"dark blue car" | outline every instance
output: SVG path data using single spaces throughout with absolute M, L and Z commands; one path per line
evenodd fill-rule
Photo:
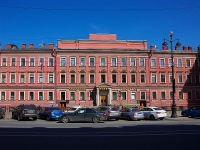
M 196 106 L 194 107 L 193 107 L 189 109 L 188 110 L 188 117 L 200 117 L 200 106 Z
M 59 107 L 48 107 L 46 108 L 45 108 L 41 111 L 39 113 L 39 118 L 41 119 L 45 119 L 49 121 L 52 120 L 57 120 L 59 117 L 60 116 L 64 113 L 63 112 Z

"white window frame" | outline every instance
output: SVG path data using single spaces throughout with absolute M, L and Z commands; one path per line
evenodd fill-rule
M 123 73 L 121 75 L 121 83 L 124 83 L 122 84 L 127 83 L 127 74 Z M 126 82 L 122 82 L 122 76 L 125 75 L 126 77 Z
M 38 92 L 38 100 L 40 101 L 44 101 L 44 91 L 39 91 Z M 42 100 L 40 100 L 40 94 L 39 96 L 40 92 L 42 93 Z
M 19 101 L 24 101 L 25 101 L 26 98 L 25 97 L 25 91 L 19 91 Z M 22 100 L 21 99 L 21 92 L 23 92 L 24 94 L 24 99 Z
M 81 84 L 87 83 L 86 82 L 86 74 L 81 73 L 80 75 L 79 73 L 79 83 Z M 84 75 L 84 82 L 82 83 L 81 82 L 81 75 Z
M 70 57 L 70 66 L 75 67 L 76 66 L 76 57 Z M 72 59 L 74 59 L 74 63 L 75 63 L 73 66 L 72 63 Z
M 161 100 L 166 100 L 166 91 L 161 91 L 160 94 L 160 98 Z M 164 99 L 162 97 L 162 93 L 164 93 Z
M 185 60 L 186 62 L 186 67 L 192 67 L 191 66 L 191 59 L 187 59 Z M 187 64 L 187 60 L 189 60 L 189 66 Z
M 113 84 L 119 83 L 117 81 L 117 73 L 112 73 L 111 76 L 111 83 L 115 83 Z M 116 77 L 116 82 L 113 82 L 113 75 L 115 75 Z
M 140 83 L 144 83 L 142 84 L 146 83 L 146 74 L 144 73 L 140 73 Z M 144 75 L 144 82 L 141 82 L 141 78 L 142 80 L 141 76 Z
M 172 63 L 173 63 L 171 58 L 169 58 L 168 61 L 168 67 L 172 67 Z M 171 65 L 170 63 L 171 60 Z
M 10 60 L 10 66 L 12 67 L 16 67 L 17 65 L 16 66 L 17 62 L 16 60 L 18 59 L 15 57 L 11 57 Z M 15 59 L 15 65 L 12 65 L 13 61 L 12 63 L 12 59 Z
M 151 73 L 151 83 L 157 83 L 157 74 L 155 73 Z M 155 82 L 153 82 L 153 75 L 155 75 Z
M 106 57 L 100 57 L 100 66 L 108 66 L 106 65 L 107 63 Z M 105 61 L 103 65 L 102 59 L 106 60 Z
M 14 101 L 16 96 L 16 92 L 14 92 L 16 91 L 10 91 L 10 95 L 9 99 Z M 11 96 L 11 93 L 13 92 L 14 94 L 14 98 L 12 100 Z
M 100 76 L 100 83 L 106 83 L 107 81 L 107 75 L 105 73 L 101 73 Z M 102 82 L 101 77 L 101 75 L 105 75 L 105 82 Z
M 95 75 L 96 74 L 92 73 L 90 74 L 89 75 L 89 83 L 91 83 L 90 80 L 91 82 L 90 77 L 90 75 L 94 75 L 94 83 L 91 84 L 94 84 L 95 82 Z
M 65 83 L 66 83 L 66 74 L 65 73 L 61 73 L 60 76 L 60 83 L 64 84 Z M 65 82 L 64 83 L 61 82 L 62 80 L 61 76 L 64 75 L 65 77 Z
M 49 67 L 53 67 L 54 66 L 54 57 L 49 57 L 48 60 L 48 65 Z M 50 59 L 52 59 L 53 60 L 52 64 L 53 63 L 51 66 L 50 64 Z
M 66 57 L 60 57 L 60 66 L 62 67 L 66 66 L 67 60 L 67 58 Z M 65 65 L 62 65 L 62 58 L 64 58 L 65 62 Z
M 35 81 L 35 73 L 30 73 L 29 74 L 29 83 L 34 83 Z M 30 79 L 32 74 L 33 74 L 33 77 L 34 81 L 32 82 L 30 82 L 31 80 Z
M 16 73 L 10 73 L 10 83 L 17 83 L 16 82 Z M 15 80 L 14 82 L 12 82 L 12 75 L 14 75 L 15 77 L 14 81 Z
M 28 96 L 28 101 L 34 101 L 35 96 L 35 92 L 33 91 L 29 91 L 28 95 L 29 97 Z M 33 92 L 33 100 L 30 99 L 30 93 Z
M 62 100 L 61 95 L 62 97 L 62 93 L 65 93 L 65 97 L 64 100 L 66 100 L 67 94 L 66 96 L 66 91 L 60 91 L 60 100 Z
M 35 57 L 30 57 L 29 60 L 29 65 L 30 67 L 34 67 L 35 65 Z M 31 65 L 31 59 L 33 59 L 34 60 L 33 65 Z
M 184 100 L 184 92 L 180 90 L 178 92 L 178 99 L 180 100 Z M 180 98 L 180 91 L 182 94 L 182 98 Z
M 182 67 L 183 65 L 182 59 L 178 58 L 177 61 L 177 67 Z M 181 66 L 179 66 L 179 59 L 181 62 Z
M 112 66 L 117 66 L 117 57 L 111 57 L 111 62 Z M 115 59 L 115 65 L 113 65 L 113 59 Z
M 26 81 L 25 73 L 20 73 L 19 80 L 20 83 L 26 83 L 26 82 L 25 79 Z M 21 75 L 24 75 L 24 82 L 21 82 Z
M 118 99 L 118 92 L 116 91 L 112 91 L 112 100 L 117 101 Z M 114 92 L 116 95 L 116 100 L 114 97 Z
M 127 66 L 127 61 L 126 57 L 121 57 L 121 62 L 121 66 Z M 124 65 L 122 60 L 125 59 L 125 63 Z
M 156 67 L 156 58 L 151 58 L 151 67 Z M 155 65 L 153 65 L 152 60 L 155 60 Z
M 80 101 L 86 101 L 86 92 L 84 91 L 80 91 L 79 93 L 79 97 Z M 84 95 L 83 99 L 81 99 L 81 93 L 84 93 Z
M 126 101 L 127 99 L 127 91 L 121 91 L 121 99 L 122 101 Z M 123 93 L 125 93 L 125 99 L 123 99 L 123 95 L 122 97 Z
M 48 91 L 48 101 L 53 101 L 54 97 L 54 92 L 52 91 Z M 50 93 L 52 93 L 52 100 L 49 99 Z
M 130 76 L 130 82 L 132 83 L 136 83 L 136 77 L 136 73 L 131 73 Z M 134 75 L 135 77 L 135 82 L 132 82 L 132 75 Z
M 7 73 L 1 73 L 1 83 L 7 83 Z M 2 76 L 5 75 L 5 82 L 3 82 L 3 80 Z
M 145 57 L 140 57 L 139 60 L 139 66 L 141 67 L 145 67 L 146 65 L 145 64 Z M 141 65 L 141 59 L 143 59 L 144 61 L 144 65 Z
M 80 57 L 80 66 L 86 66 L 86 58 L 84 57 Z M 84 60 L 83 64 L 81 60 L 82 59 Z
M 137 98 L 137 92 L 135 91 L 131 91 L 130 94 L 131 99 L 130 97 L 131 100 L 136 100 Z M 134 93 L 135 97 L 136 98 L 132 99 L 132 95 L 134 94 L 131 93 Z
M 73 84 L 77 83 L 76 82 L 76 74 L 75 73 L 71 73 L 70 76 L 70 83 Z M 75 81 L 74 83 L 71 82 L 71 75 L 74 75 Z
M 41 67 L 41 62 L 42 64 L 41 59 L 43 59 L 43 66 L 42 67 L 46 66 L 45 65 L 45 57 L 40 57 L 38 61 L 38 63 L 39 65 L 37 66 Z M 40 70 L 41 70 L 41 69 L 40 68 Z
M 1 91 L 0 94 L 0 99 L 5 101 L 6 100 L 6 91 Z M 2 92 L 4 92 L 5 94 L 4 99 L 2 99 Z
M 164 68 L 165 66 L 165 59 L 164 58 L 160 58 L 160 67 Z M 162 64 L 162 60 L 163 62 L 163 67 Z
M 70 101 L 76 101 L 76 92 L 74 91 L 70 91 Z M 74 93 L 74 97 L 75 98 L 71 99 L 72 96 L 71 93 Z
M 157 91 L 152 91 L 151 95 L 152 93 L 152 100 L 153 100 L 157 100 L 158 98 L 157 97 Z M 154 93 L 156 93 L 156 94 L 155 97 L 156 95 L 155 99 L 154 99 L 153 94 Z
M 7 66 L 7 57 L 2 57 L 1 61 L 1 65 L 2 67 L 6 67 Z M 5 62 L 5 66 L 3 63 L 3 59 L 5 59 L 6 61 Z
M 136 57 L 130 57 L 130 65 L 131 67 L 135 67 L 136 65 Z M 133 66 L 132 64 L 132 58 L 134 61 L 133 60 L 134 64 Z
M 183 74 L 178 74 L 178 83 L 183 83 Z M 180 80 L 179 76 L 181 75 L 181 82 L 180 82 L 179 78 Z
M 54 74 L 52 73 L 48 73 L 48 83 L 54 83 Z M 52 75 L 52 80 L 53 78 L 52 82 L 50 82 L 49 78 L 50 80 L 50 75 Z
M 38 73 L 38 83 L 45 83 L 45 77 L 44 79 L 45 74 L 43 73 Z M 43 77 L 43 82 L 40 82 L 40 75 L 44 76 Z
M 169 83 L 172 83 L 173 82 L 173 78 L 171 82 L 172 74 L 171 72 L 169 75 Z
M 95 66 L 95 57 L 89 57 L 89 66 Z M 94 65 L 91 65 L 91 59 L 94 59 Z
M 161 72 L 160 77 L 160 83 L 166 83 L 166 74 L 162 73 Z M 164 78 L 165 82 L 162 82 L 162 77 L 161 76 L 164 75 L 165 79 Z
M 142 100 L 147 100 L 146 99 L 146 91 L 140 91 L 140 99 Z M 142 92 L 144 92 L 145 93 L 144 97 L 145 95 L 145 98 L 143 99 L 142 98 Z
M 20 67 L 25 67 L 26 67 L 26 57 L 20 57 Z M 22 59 L 25 59 L 25 65 L 23 66 L 22 65 Z

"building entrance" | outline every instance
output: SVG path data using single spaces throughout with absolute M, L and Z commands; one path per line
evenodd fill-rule
M 100 95 L 100 105 L 102 106 L 106 106 L 107 104 L 107 96 L 106 95 L 102 95 L 101 97 Z
M 140 108 L 146 107 L 146 101 L 140 101 Z

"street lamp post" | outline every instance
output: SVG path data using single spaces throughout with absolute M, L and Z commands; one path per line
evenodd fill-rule
M 175 40 L 172 39 L 173 35 L 173 31 L 171 31 L 169 32 L 170 40 L 166 39 L 164 39 L 163 46 L 167 46 L 168 45 L 165 41 L 166 40 L 170 42 L 171 46 L 171 60 L 172 76 L 172 87 L 173 91 L 172 89 L 173 97 L 172 95 L 173 100 L 171 108 L 172 110 L 171 118 L 177 118 L 177 114 L 176 110 L 177 110 L 175 99 L 175 91 L 176 93 L 175 84 L 174 69 L 174 59 L 172 47 L 172 43 L 175 41 L 179 41 L 176 43 L 176 47 L 177 47 L 181 46 L 181 42 L 180 44 L 179 39 L 175 39 Z

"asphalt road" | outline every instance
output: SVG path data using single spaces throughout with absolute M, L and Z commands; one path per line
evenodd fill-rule
M 49 122 L 44 120 L 32 121 L 20 121 L 9 119 L 0 120 L 0 148 L 3 150 L 20 150 L 24 149 L 29 150 L 43 150 L 68 149 L 72 150 L 81 149 L 88 150 L 92 149 L 97 150 L 103 149 L 107 150 L 130 149 L 150 149 L 148 150 L 155 149 L 169 149 L 183 150 L 186 149 L 199 149 L 200 147 L 198 143 L 200 135 L 200 119 L 194 119 L 175 121 L 168 120 L 158 121 L 127 121 L 123 120 L 115 121 L 106 121 L 103 123 L 71 123 L 65 124 L 61 123 L 57 123 L 57 121 L 51 121 Z

